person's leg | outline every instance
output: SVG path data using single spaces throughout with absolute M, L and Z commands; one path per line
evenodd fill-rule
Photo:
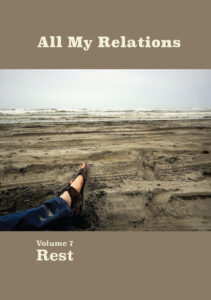
M 0 230 L 10 231 L 13 230 L 63 230 L 70 227 L 73 215 L 72 211 L 65 201 L 61 197 L 56 197 L 49 200 L 42 205 L 35 208 L 29 209 L 15 213 L 10 214 L 0 217 Z
M 65 192 L 60 196 L 52 199 L 46 202 L 42 205 L 36 208 L 30 209 L 16 213 L 11 214 L 1 217 L 0 218 L 0 230 L 65 230 L 70 228 L 73 216 L 73 213 L 70 207 L 72 199 L 68 192 Z M 70 182 L 70 184 L 79 194 L 83 185 L 83 176 L 79 175 L 75 180 Z M 79 167 L 81 168 L 85 168 L 85 162 Z
M 83 185 L 84 180 L 82 175 L 78 175 L 80 176 L 77 176 L 75 180 L 70 181 L 70 184 L 79 194 Z M 65 200 L 68 205 L 71 206 L 71 197 L 67 191 L 66 191 L 60 195 L 61 198 Z M 82 169 L 86 167 L 85 163 L 83 163 L 80 167 L 80 169 Z

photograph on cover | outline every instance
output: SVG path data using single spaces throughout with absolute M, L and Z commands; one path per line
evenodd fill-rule
M 0 70 L 0 127 L 1 155 L 0 230 L 41 230 L 128 231 L 135 230 L 140 231 L 211 230 L 211 70 L 87 70 Z

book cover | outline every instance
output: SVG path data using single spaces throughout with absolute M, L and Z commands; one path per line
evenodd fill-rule
M 126 299 L 139 297 L 149 299 L 189 299 L 208 298 L 209 286 L 208 282 L 211 220 L 211 117 L 210 6 L 209 1 L 95 1 L 1 1 L 0 20 L 1 51 L 0 60 L 0 127 L 1 157 L 0 227 L 1 249 L 1 294 L 4 299 L 19 297 L 26 299 L 70 297 L 80 299 Z

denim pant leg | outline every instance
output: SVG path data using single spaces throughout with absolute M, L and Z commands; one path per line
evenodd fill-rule
M 0 230 L 10 231 L 13 230 L 70 230 L 72 224 L 73 216 L 72 211 L 66 202 L 60 197 L 55 198 L 51 199 L 46 202 L 42 205 L 38 207 L 10 214 L 0 217 Z

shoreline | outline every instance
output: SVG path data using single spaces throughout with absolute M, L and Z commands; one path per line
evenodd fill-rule
M 67 122 L 82 123 L 86 121 L 87 123 L 100 122 L 117 122 L 148 121 L 185 120 L 196 120 L 211 119 L 211 109 L 189 109 L 177 110 L 179 109 L 153 110 L 58 110 L 54 109 L 44 110 L 20 110 L 0 110 L 0 124 L 21 123 L 30 123 L 37 122 L 43 123 L 52 122 L 50 123 L 59 122 L 57 123 Z

